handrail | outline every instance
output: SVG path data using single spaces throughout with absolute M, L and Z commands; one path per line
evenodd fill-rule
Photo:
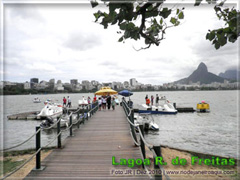
M 134 140 L 131 130 L 130 132 L 131 136 L 136 146 L 140 146 L 140 143 L 135 141 L 135 138 Z
M 155 146 L 151 144 L 146 141 L 143 134 L 142 135 L 142 130 L 141 130 L 139 125 L 134 124 L 129 118 L 130 118 L 132 112 L 130 108 L 124 99 L 123 102 L 122 100 L 124 110 L 127 117 L 128 118 L 126 118 L 131 127 L 132 130 L 133 127 L 135 132 L 135 128 L 137 128 L 139 132 L 140 140 L 140 142 L 137 141 L 137 137 L 135 141 L 135 137 L 134 139 L 131 129 L 130 132 L 130 133 L 135 145 L 139 147 L 141 147 L 141 154 L 143 159 L 144 159 L 145 149 L 145 144 L 149 150 L 153 153 L 153 157 L 157 157 L 157 155 L 154 149 Z M 168 180 L 170 180 L 169 176 L 166 173 L 162 173 L 165 177 Z M 160 169 L 163 172 L 165 171 L 162 165 L 157 165 Z M 159 179 L 162 179 L 161 174 Z M 144 167 L 145 169 L 145 166 Z
M 28 141 L 33 137 L 39 133 L 43 130 L 52 128 L 53 127 L 57 124 L 60 123 L 61 117 L 64 115 L 61 115 L 57 121 L 49 128 L 40 128 L 31 136 L 26 140 L 21 143 L 10 148 L 5 148 L 7 149 L 0 150 L 0 152 L 3 151 L 15 148 L 19 146 L 20 146 Z M 52 141 L 50 141 L 46 146 L 45 144 L 45 148 L 47 147 L 57 139 L 62 133 L 63 132 L 68 130 L 78 123 L 82 121 L 83 118 L 84 120 L 84 112 L 83 110 L 83 115 L 81 118 L 78 113 L 78 119 L 75 123 L 71 123 L 71 125 L 65 129 L 64 130 L 60 130 L 59 132 Z M 40 147 L 29 159 L 17 168 L 2 178 L 3 179 L 5 179 L 10 176 L 16 172 L 20 169 L 30 161 L 34 158 L 33 157 L 37 155 L 43 148 L 44 147 Z M 98 107 L 98 102 L 92 103 L 96 106 L 86 113 L 89 113 L 97 111 Z M 78 108 L 76 111 L 70 113 L 69 117 L 73 118 L 72 117 L 72 115 L 79 112 L 82 109 Z M 79 126 L 78 127 L 79 129 Z M 71 137 L 71 134 L 70 135 Z
M 39 148 L 29 159 L 17 168 L 13 171 L 9 173 L 1 179 L 3 180 L 10 176 L 16 172 L 24 166 L 30 161 L 31 161 L 36 154 L 40 152 L 42 148 Z
M 20 143 L 19 144 L 9 148 L 1 149 L 0 152 L 2 152 L 8 150 L 13 149 L 22 145 L 26 143 L 27 142 L 36 135 L 39 131 L 43 129 L 43 130 L 47 130 L 53 128 L 56 124 L 57 126 L 57 124 L 61 119 L 60 118 L 64 115 L 61 115 L 58 121 L 57 121 L 49 127 L 48 126 L 47 128 L 41 127 L 38 132 L 36 132 L 32 135 L 26 140 Z M 75 113 L 79 112 L 81 109 L 79 108 L 74 112 L 70 112 L 72 113 L 68 116 L 70 116 Z M 93 109 L 89 111 L 90 113 Z M 95 106 L 94 108 L 96 108 Z
M 140 136 L 144 142 L 145 146 L 146 144 L 148 148 L 151 149 L 153 148 L 153 145 L 148 143 L 149 142 L 146 142 L 145 138 L 144 138 L 139 126 L 137 126 L 139 133 Z
M 25 161 L 27 162 L 25 162 L 13 171 L 8 174 L 1 179 L 3 180 L 10 176 L 16 172 L 20 169 L 30 161 L 32 160 L 34 156 L 40 152 L 43 148 L 42 146 L 41 148 L 40 148 L 27 160 Z M 49 145 L 55 141 L 62 132 L 61 130 L 60 133 L 55 136 L 55 138 L 46 145 L 45 144 L 45 148 L 49 146 Z
M 3 151 L 1 152 L 8 150 L 13 149 L 20 146 L 24 144 L 30 140 L 32 138 L 40 131 L 42 130 L 40 128 L 39 130 L 34 133 L 34 134 L 24 141 L 20 143 L 19 144 L 12 147 L 0 150 L 0 152 Z

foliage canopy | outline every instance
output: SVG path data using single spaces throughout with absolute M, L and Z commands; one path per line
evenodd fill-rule
M 103 12 L 99 10 L 98 12 L 94 13 L 95 18 L 95 22 L 99 22 L 106 30 L 109 25 L 113 25 L 117 24 L 119 27 L 119 31 L 116 32 L 121 35 L 118 41 L 121 42 L 125 42 L 125 40 L 130 39 L 139 40 L 143 38 L 146 45 L 143 49 L 149 48 L 152 44 L 158 46 L 165 36 L 167 29 L 176 26 L 180 25 L 181 20 L 184 19 L 184 8 L 174 8 L 176 7 L 169 8 L 163 6 L 165 0 L 129 1 L 118 1 L 112 0 L 108 1 L 102 0 L 109 10 L 109 12 Z M 214 3 L 215 5 L 214 9 L 218 18 L 221 20 L 225 21 L 225 26 L 214 30 L 210 30 L 206 35 L 206 39 L 212 42 L 216 49 L 218 49 L 223 46 L 228 42 L 235 42 L 240 35 L 239 30 L 240 12 L 233 8 L 231 9 L 222 7 L 226 0 L 220 0 L 220 3 L 216 0 L 205 0 L 210 4 Z M 92 8 L 98 6 L 98 1 L 91 1 Z M 202 2 L 202 0 L 195 0 L 195 6 L 199 6 Z

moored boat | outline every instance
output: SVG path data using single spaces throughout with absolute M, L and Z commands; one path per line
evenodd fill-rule
M 43 119 L 42 118 L 50 117 L 54 118 L 59 116 L 61 115 L 63 110 L 63 106 L 60 104 L 49 102 L 45 103 L 47 102 L 43 103 L 45 104 L 44 108 L 41 111 L 37 116 L 37 118 Z
M 78 103 L 79 106 L 83 106 L 83 107 L 88 105 L 89 104 L 87 100 L 83 97 L 82 100 L 79 100 Z
M 165 96 L 164 96 L 159 99 L 159 103 L 154 106 L 153 104 L 152 106 L 150 105 L 142 104 L 139 110 L 138 109 L 138 113 L 142 113 L 159 114 L 177 114 L 178 111 L 175 108 L 166 98 Z
M 209 104 L 204 101 L 202 101 L 202 102 L 197 104 L 197 112 L 210 112 L 210 108 Z
M 37 97 L 36 96 L 33 100 L 33 103 L 41 103 L 41 100 Z
M 147 113 L 143 114 L 139 114 L 134 116 L 134 121 L 135 125 L 139 125 L 142 124 L 145 131 L 146 130 L 151 130 L 155 131 L 159 130 L 159 126 L 155 123 L 153 117 L 152 118 L 151 114 Z

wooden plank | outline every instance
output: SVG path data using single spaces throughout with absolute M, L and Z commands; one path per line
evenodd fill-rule
M 68 137 L 64 142 L 63 149 L 54 149 L 52 153 L 42 162 L 42 165 L 46 167 L 44 171 L 32 171 L 25 179 L 149 179 L 148 175 L 117 175 L 111 172 L 114 170 L 127 170 L 131 169 L 135 171 L 141 169 L 141 166 L 135 166 L 134 168 L 130 168 L 127 166 L 112 166 L 112 156 L 115 156 L 117 161 L 121 158 L 129 159 L 135 158 L 133 159 L 141 158 L 140 149 L 133 144 L 130 133 L 130 127 L 127 121 L 122 107 L 117 107 L 115 111 L 110 110 L 99 111 L 82 125 L 80 129 L 75 129 L 73 137 Z

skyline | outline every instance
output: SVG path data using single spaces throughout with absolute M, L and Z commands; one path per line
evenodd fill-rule
M 200 62 L 204 62 L 208 67 L 209 71 L 217 75 L 221 72 L 224 72 L 230 68 L 238 68 L 238 50 L 239 40 L 233 44 L 230 42 L 219 50 L 215 50 L 209 41 L 204 39 L 208 29 L 217 28 L 223 24 L 218 21 L 213 9 L 210 5 L 203 5 L 199 7 L 193 7 L 193 5 L 185 5 L 185 17 L 182 24 L 178 27 L 170 28 L 166 33 L 166 39 L 162 41 L 159 46 L 137 52 L 132 47 L 141 48 L 142 43 L 127 40 L 124 44 L 117 42 L 120 36 L 115 32 L 119 29 L 115 27 L 110 27 L 106 30 L 100 25 L 93 22 L 94 18 L 93 13 L 99 9 L 97 8 L 92 9 L 90 4 L 68 5 L 59 5 L 55 4 L 51 5 L 32 4 L 20 5 L 9 4 L 4 7 L 5 38 L 4 51 L 5 55 L 4 60 L 4 72 L 0 73 L 4 75 L 4 80 L 13 82 L 20 82 L 33 77 L 38 77 L 39 79 L 46 80 L 53 78 L 68 82 L 72 79 L 85 80 L 95 80 L 100 82 L 117 81 L 123 82 L 133 77 L 143 84 L 160 84 L 172 82 L 186 77 L 197 67 Z

